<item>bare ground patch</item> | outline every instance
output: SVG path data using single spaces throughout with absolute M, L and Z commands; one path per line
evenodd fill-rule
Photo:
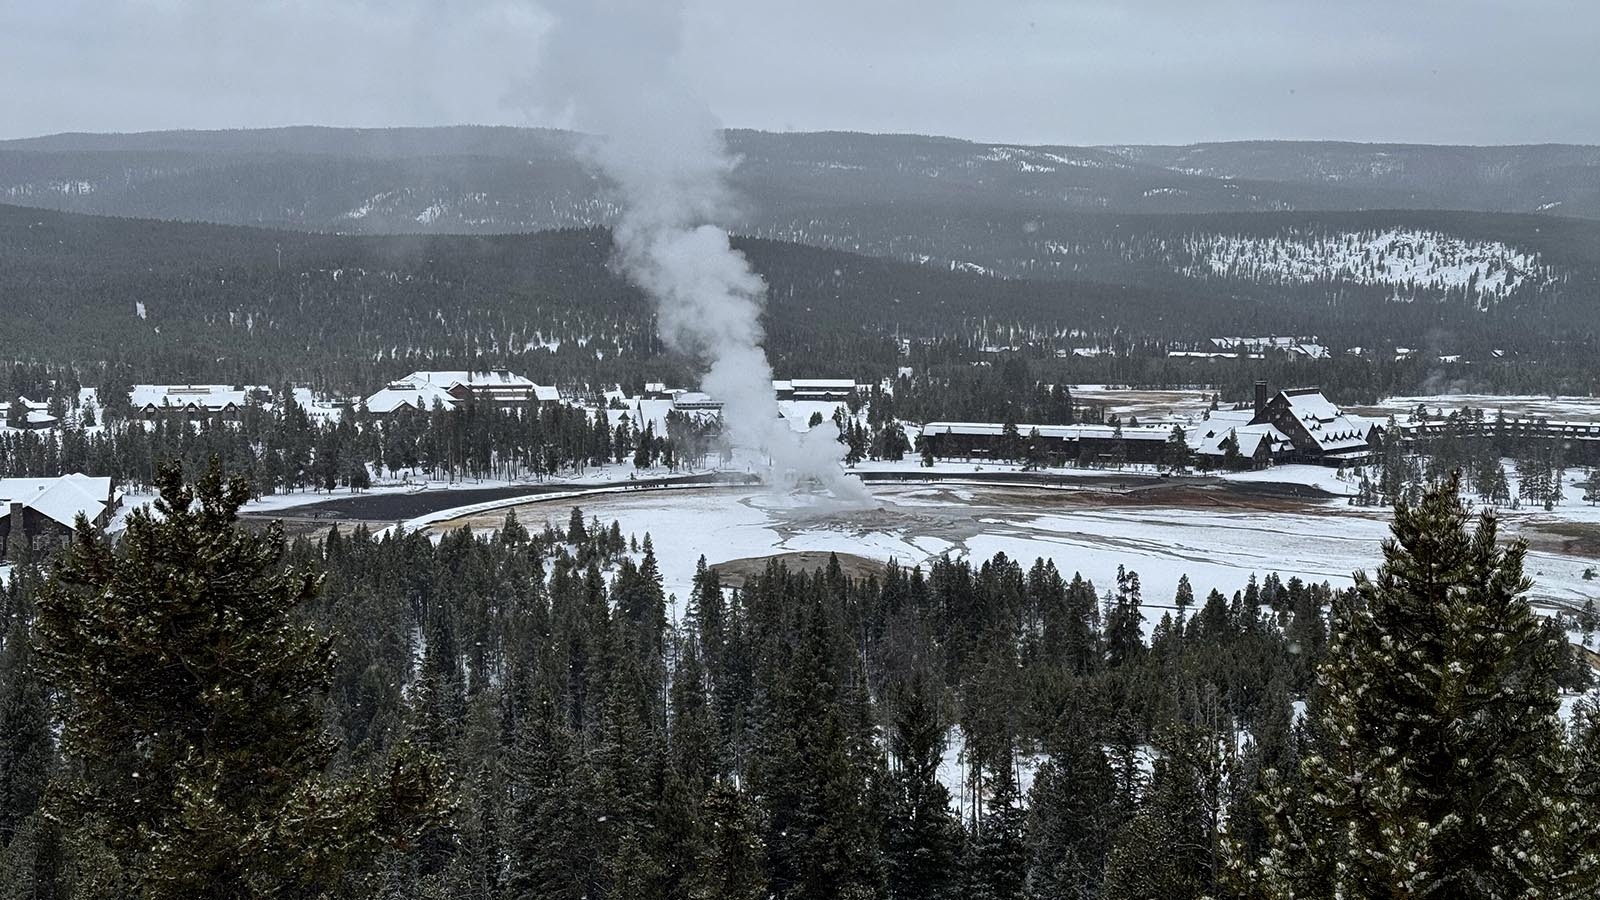
M 837 557 L 843 573 L 854 580 L 882 574 L 887 563 L 854 554 L 822 551 L 794 551 L 755 557 L 742 558 L 713 564 L 709 566 L 720 574 L 724 585 L 742 587 L 748 578 L 764 574 L 770 562 L 780 562 L 792 571 L 806 571 L 825 568 L 829 565 L 830 557 Z
M 1576 522 L 1537 522 L 1525 526 L 1520 533 L 1526 538 L 1531 548 L 1571 556 L 1600 560 L 1600 524 Z

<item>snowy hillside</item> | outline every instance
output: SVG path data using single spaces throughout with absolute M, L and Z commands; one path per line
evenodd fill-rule
M 1132 165 L 1105 154 L 1078 152 L 1072 152 L 1065 148 L 1033 148 L 1021 146 L 995 145 L 976 157 L 974 165 L 985 163 L 1001 163 L 1016 167 L 1017 171 L 1025 173 L 1053 173 L 1064 167 L 1134 169 Z
M 1387 230 L 1317 234 L 1294 230 L 1270 238 L 1248 235 L 1193 235 L 1184 242 L 1185 259 L 1178 271 L 1192 277 L 1221 277 L 1268 283 L 1335 281 L 1393 286 L 1398 301 L 1461 291 L 1484 307 L 1527 284 L 1549 279 L 1550 273 L 1537 256 L 1499 242 L 1463 239 L 1435 232 L 1393 228 Z

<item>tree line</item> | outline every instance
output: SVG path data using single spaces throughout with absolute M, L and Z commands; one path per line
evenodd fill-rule
M 733 585 L 702 559 L 689 597 L 668 597 L 651 542 L 571 511 L 564 525 L 528 529 L 511 513 L 493 533 L 329 532 L 319 541 L 240 529 L 233 516 L 252 488 L 213 469 L 192 487 L 166 468 L 156 515 L 137 512 L 115 546 L 85 526 L 58 567 L 17 566 L 0 605 L 0 896 L 124 896 L 928 898 L 1451 897 L 1583 896 L 1600 878 L 1600 719 L 1583 707 L 1570 735 L 1557 715 L 1557 689 L 1585 682 L 1559 628 L 1528 608 L 1521 544 L 1500 545 L 1490 513 L 1473 523 L 1451 480 L 1398 509 L 1382 566 L 1347 591 L 1272 576 L 1198 598 L 1186 578 L 1160 600 L 1129 570 L 1103 589 L 1041 561 L 947 559 L 850 578 L 835 561 L 813 572 L 776 564 Z

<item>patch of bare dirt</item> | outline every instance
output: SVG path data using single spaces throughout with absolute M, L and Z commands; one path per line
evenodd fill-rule
M 1579 557 L 1587 557 L 1600 560 L 1600 524 L 1573 522 L 1531 523 L 1520 532 L 1533 549 Z
M 836 556 L 844 573 L 852 579 L 861 579 L 871 575 L 881 575 L 885 567 L 885 562 L 847 553 L 832 553 L 821 551 L 797 551 L 731 560 L 709 565 L 720 574 L 724 585 L 742 587 L 748 578 L 764 574 L 769 563 L 773 561 L 781 562 L 791 571 L 806 571 L 827 568 L 830 556 Z

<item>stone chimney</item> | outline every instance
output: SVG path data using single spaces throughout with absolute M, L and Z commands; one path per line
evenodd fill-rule
M 18 556 L 17 551 L 27 539 L 24 530 L 24 518 L 23 514 L 24 506 L 21 501 L 9 501 L 9 515 L 7 521 L 9 528 L 9 540 L 0 539 L 0 561 L 9 557 L 14 560 Z
M 1254 418 L 1258 423 L 1264 415 L 1268 401 L 1268 388 L 1266 380 L 1256 380 L 1254 387 Z

